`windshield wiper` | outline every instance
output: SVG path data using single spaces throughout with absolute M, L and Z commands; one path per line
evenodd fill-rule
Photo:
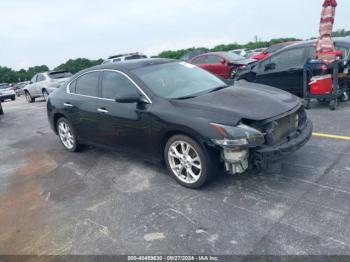
M 224 86 L 220 86 L 213 89 L 208 92 L 209 93 L 215 92 L 229 87 L 229 85 L 222 85 Z
M 172 100 L 184 100 L 194 98 L 198 96 L 192 95 L 188 95 L 190 96 L 185 96 L 176 98 L 172 98 Z

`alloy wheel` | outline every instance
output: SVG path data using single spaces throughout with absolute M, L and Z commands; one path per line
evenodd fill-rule
M 201 160 L 198 153 L 192 145 L 187 142 L 183 141 L 174 141 L 170 146 L 168 152 L 168 160 L 172 171 L 178 179 L 187 184 L 192 184 L 197 182 L 200 178 L 202 174 L 202 165 Z
M 66 122 L 62 121 L 61 121 L 58 126 L 58 131 L 60 139 L 63 144 L 66 148 L 70 150 L 74 148 L 75 144 L 75 140 L 70 127 Z

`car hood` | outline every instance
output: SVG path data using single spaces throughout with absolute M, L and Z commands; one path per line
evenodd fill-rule
M 253 63 L 257 61 L 257 60 L 249 58 L 248 59 L 236 60 L 232 61 L 232 63 L 240 65 L 248 65 Z
M 258 121 L 272 118 L 290 111 L 296 107 L 301 105 L 300 99 L 289 93 L 273 87 L 251 83 L 244 81 L 237 81 L 233 86 L 219 91 L 189 99 L 176 101 L 176 105 L 180 107 L 191 108 L 196 111 L 201 112 L 202 116 L 208 117 L 210 121 L 221 121 L 221 124 L 236 124 L 242 119 L 246 119 Z M 223 121 L 227 123 L 222 123 Z

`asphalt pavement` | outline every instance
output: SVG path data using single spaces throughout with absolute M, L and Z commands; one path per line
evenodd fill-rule
M 281 160 L 281 169 L 270 172 L 251 171 L 242 175 L 231 176 L 219 171 L 214 182 L 199 190 L 191 190 L 180 186 L 169 176 L 164 168 L 153 165 L 131 156 L 95 148 L 87 148 L 79 153 L 68 153 L 48 126 L 45 101 L 28 104 L 22 96 L 15 101 L 2 103 L 6 115 L 0 117 L 0 254 L 49 254 L 53 255 L 72 254 L 221 254 L 281 254 L 285 255 L 350 254 L 350 140 L 314 136 L 305 147 Z M 341 104 L 337 111 L 330 111 L 327 105 L 316 103 L 308 113 L 314 124 L 316 132 L 350 137 L 350 102 Z

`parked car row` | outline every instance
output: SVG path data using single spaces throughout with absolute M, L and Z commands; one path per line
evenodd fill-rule
M 1 85 L 0 83 L 0 101 L 3 102 L 6 100 L 12 100 L 12 101 L 16 99 L 16 95 L 14 90 L 12 89 L 11 89 L 10 85 L 6 83 L 2 83 Z
M 212 52 L 210 53 L 206 53 L 196 56 L 189 61 L 189 63 L 196 65 L 218 76 L 226 79 L 231 78 L 233 79 L 236 75 L 237 71 L 244 68 L 252 63 L 256 61 L 252 59 L 247 59 L 242 56 L 229 52 Z
M 283 43 L 277 44 L 267 48 L 261 48 L 252 50 L 250 49 L 237 49 L 226 52 L 209 52 L 202 49 L 194 50 L 186 54 L 179 59 L 196 65 L 210 72 L 215 74 L 220 77 L 227 79 L 231 78 L 231 79 L 235 78 L 238 71 L 244 69 L 249 65 L 257 61 L 266 59 L 274 53 L 283 48 L 296 42 L 287 42 Z
M 266 58 L 260 61 L 250 65 L 237 73 L 236 80 L 245 80 L 251 82 L 272 86 L 282 89 L 300 97 L 303 97 L 303 70 L 304 66 L 309 59 L 315 58 L 316 50 L 316 40 L 309 40 L 311 41 L 306 41 L 294 43 L 288 45 L 271 54 Z M 343 38 L 334 38 L 335 44 L 337 49 L 343 51 L 343 56 L 347 58 L 349 57 L 350 43 L 350 38 L 347 37 Z
M 36 74 L 31 80 L 29 84 L 24 87 L 24 92 L 26 99 L 29 103 L 35 102 L 35 98 L 43 97 L 46 101 L 49 95 L 49 94 L 58 88 L 62 84 L 68 80 L 72 75 L 70 72 L 64 71 L 52 71 L 46 72 Z

